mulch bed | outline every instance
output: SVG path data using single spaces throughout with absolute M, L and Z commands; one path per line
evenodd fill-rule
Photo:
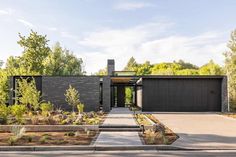
M 96 136 L 98 132 L 94 131 L 90 131 L 89 134 L 89 135 L 84 131 L 78 131 L 78 135 L 76 136 L 67 136 L 64 134 L 69 132 L 26 132 L 23 136 L 22 138 L 18 139 L 16 143 L 13 144 L 16 146 L 31 146 L 42 145 L 40 146 L 51 145 L 89 145 L 93 140 Z M 0 133 L 0 146 L 9 146 L 8 139 L 14 134 L 10 133 Z M 42 142 L 42 137 L 45 137 L 46 140 L 43 140 Z
M 236 113 L 224 113 L 226 114 L 222 114 L 222 115 L 233 118 L 236 118 Z
M 140 133 L 140 137 L 143 139 L 143 143 L 147 145 L 154 145 L 165 144 L 169 145 L 171 144 L 179 138 L 179 136 L 172 131 L 172 130 L 165 126 L 157 119 L 152 115 L 151 114 L 147 114 L 145 115 L 155 123 L 158 125 L 162 125 L 164 129 L 163 135 L 160 131 L 155 132 L 151 132 L 152 136 L 150 136 L 150 130 L 149 130 L 144 133 Z

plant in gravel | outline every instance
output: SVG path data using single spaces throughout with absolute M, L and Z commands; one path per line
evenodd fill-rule
M 26 111 L 26 106 L 24 105 L 18 105 L 16 104 L 10 107 L 12 115 L 16 117 L 17 122 L 21 124 L 23 123 L 23 116 Z
M 7 119 L 9 114 L 9 108 L 4 104 L 5 105 L 0 105 L 0 124 L 6 124 L 7 123 Z
M 40 104 L 40 108 L 42 112 L 42 115 L 46 117 L 47 116 L 51 113 L 49 112 L 53 110 L 53 104 L 49 102 L 47 103 L 44 102 Z
M 75 136 L 75 133 L 73 132 L 67 132 L 63 135 L 66 136 Z
M 42 145 L 43 144 L 47 143 L 47 138 L 44 136 L 40 138 L 39 141 Z
M 76 131 L 75 133 L 75 137 L 79 137 L 80 135 L 80 131 Z
M 32 136 L 26 136 L 26 138 L 28 142 L 32 142 L 33 138 Z
M 36 114 L 35 116 L 32 116 L 31 119 L 31 124 L 34 125 L 38 125 L 39 123 L 39 118 Z
M 79 113 L 80 116 L 82 112 L 83 114 L 84 108 L 84 104 L 80 103 L 77 105 L 77 109 Z
M 26 131 L 26 128 L 18 125 L 14 125 L 13 127 L 12 125 L 11 132 L 12 134 L 13 132 L 13 136 L 14 136 L 18 139 L 22 138 Z
M 149 144 L 154 144 L 155 143 L 156 135 L 155 131 L 151 130 L 152 129 L 147 129 L 147 131 L 146 129 L 144 133 L 147 140 Z
M 13 137 L 9 137 L 7 142 L 9 142 L 7 143 L 11 146 L 15 145 L 15 143 L 16 143 L 18 139 L 16 137 L 12 136 Z
M 15 145 L 16 142 L 23 137 L 26 131 L 25 127 L 14 125 L 16 126 L 12 126 L 11 131 L 12 134 L 13 132 L 13 136 L 9 137 L 8 141 L 7 141 L 10 146 Z
M 52 139 L 49 134 L 43 134 L 41 138 L 39 140 L 40 143 L 43 144 L 48 143 L 48 141 Z
M 79 96 L 79 92 L 74 88 L 70 85 L 69 86 L 69 87 L 66 91 L 65 96 L 66 98 L 65 99 L 67 103 L 71 106 L 72 106 L 72 110 L 74 113 L 74 108 L 79 104 L 80 104 Z

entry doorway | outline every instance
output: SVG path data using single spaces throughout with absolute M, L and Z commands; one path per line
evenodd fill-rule
M 135 87 L 133 86 L 115 85 L 117 86 L 113 86 L 112 103 L 112 107 L 128 107 L 130 105 L 135 104 L 135 96 L 136 98 L 135 93 L 136 93 L 135 91 Z

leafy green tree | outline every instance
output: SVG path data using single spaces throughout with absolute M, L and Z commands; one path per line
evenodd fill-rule
M 66 65 L 65 63 L 64 75 L 78 75 L 85 74 L 85 72 L 83 70 L 82 64 L 83 62 L 81 58 L 77 58 L 73 53 L 68 50 L 65 50 L 65 61 Z
M 64 49 L 61 47 L 59 42 L 58 42 L 53 46 L 52 50 L 47 57 L 43 62 L 44 67 L 44 74 L 49 75 L 83 75 L 84 73 L 83 69 L 82 68 L 82 64 L 83 62 L 81 58 L 77 58 L 73 53 L 66 49 Z
M 209 63 L 206 64 L 201 67 L 200 66 L 199 73 L 201 75 L 219 75 L 223 74 L 222 68 L 217 64 L 215 64 L 213 60 L 210 60 Z
M 228 77 L 229 96 L 229 98 L 231 110 L 236 110 L 236 30 L 235 30 L 231 33 L 231 37 L 229 41 L 227 47 L 228 45 L 229 50 L 224 54 L 225 56 L 225 65 L 224 70 Z
M 107 74 L 107 68 L 103 68 L 105 69 L 101 69 L 96 73 L 95 74 L 95 75 L 102 76 L 108 75 Z
M 184 69 L 176 71 L 176 73 L 174 74 L 179 75 L 199 75 L 198 69 Z
M 158 64 L 154 65 L 155 66 L 151 69 L 152 73 L 152 74 L 159 75 L 175 75 L 178 70 L 182 70 L 183 69 L 181 65 L 176 63 L 162 63 Z
M 134 57 L 131 57 L 127 63 L 127 64 L 124 69 L 126 71 L 136 71 L 138 65 Z
M 38 33 L 31 30 L 31 32 L 29 36 L 28 37 L 22 36 L 23 35 L 19 34 L 20 39 L 17 43 L 24 49 L 22 55 L 18 61 L 20 66 L 22 66 L 30 71 L 34 71 L 40 73 L 38 74 L 43 74 L 43 71 L 44 67 L 42 63 L 45 58 L 49 55 L 50 49 L 48 45 L 48 41 L 50 40 L 47 40 L 46 36 L 40 35 Z
M 146 75 L 151 74 L 151 70 L 153 66 L 154 65 L 151 65 L 149 61 L 147 61 L 143 64 L 139 64 L 136 71 L 136 75 Z
M 8 84 L 8 77 L 7 73 L 4 69 L 0 69 L 0 105 L 2 105 L 6 103 L 8 99 L 8 92 L 9 90 L 8 87 L 9 89 Z
M 182 60 L 178 60 L 180 61 L 174 61 L 173 63 L 179 64 L 183 69 L 198 69 L 198 66 L 195 65 L 184 61 Z

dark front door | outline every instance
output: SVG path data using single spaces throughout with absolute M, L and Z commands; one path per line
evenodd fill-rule
M 125 87 L 123 86 L 117 86 L 117 107 L 125 107 Z

